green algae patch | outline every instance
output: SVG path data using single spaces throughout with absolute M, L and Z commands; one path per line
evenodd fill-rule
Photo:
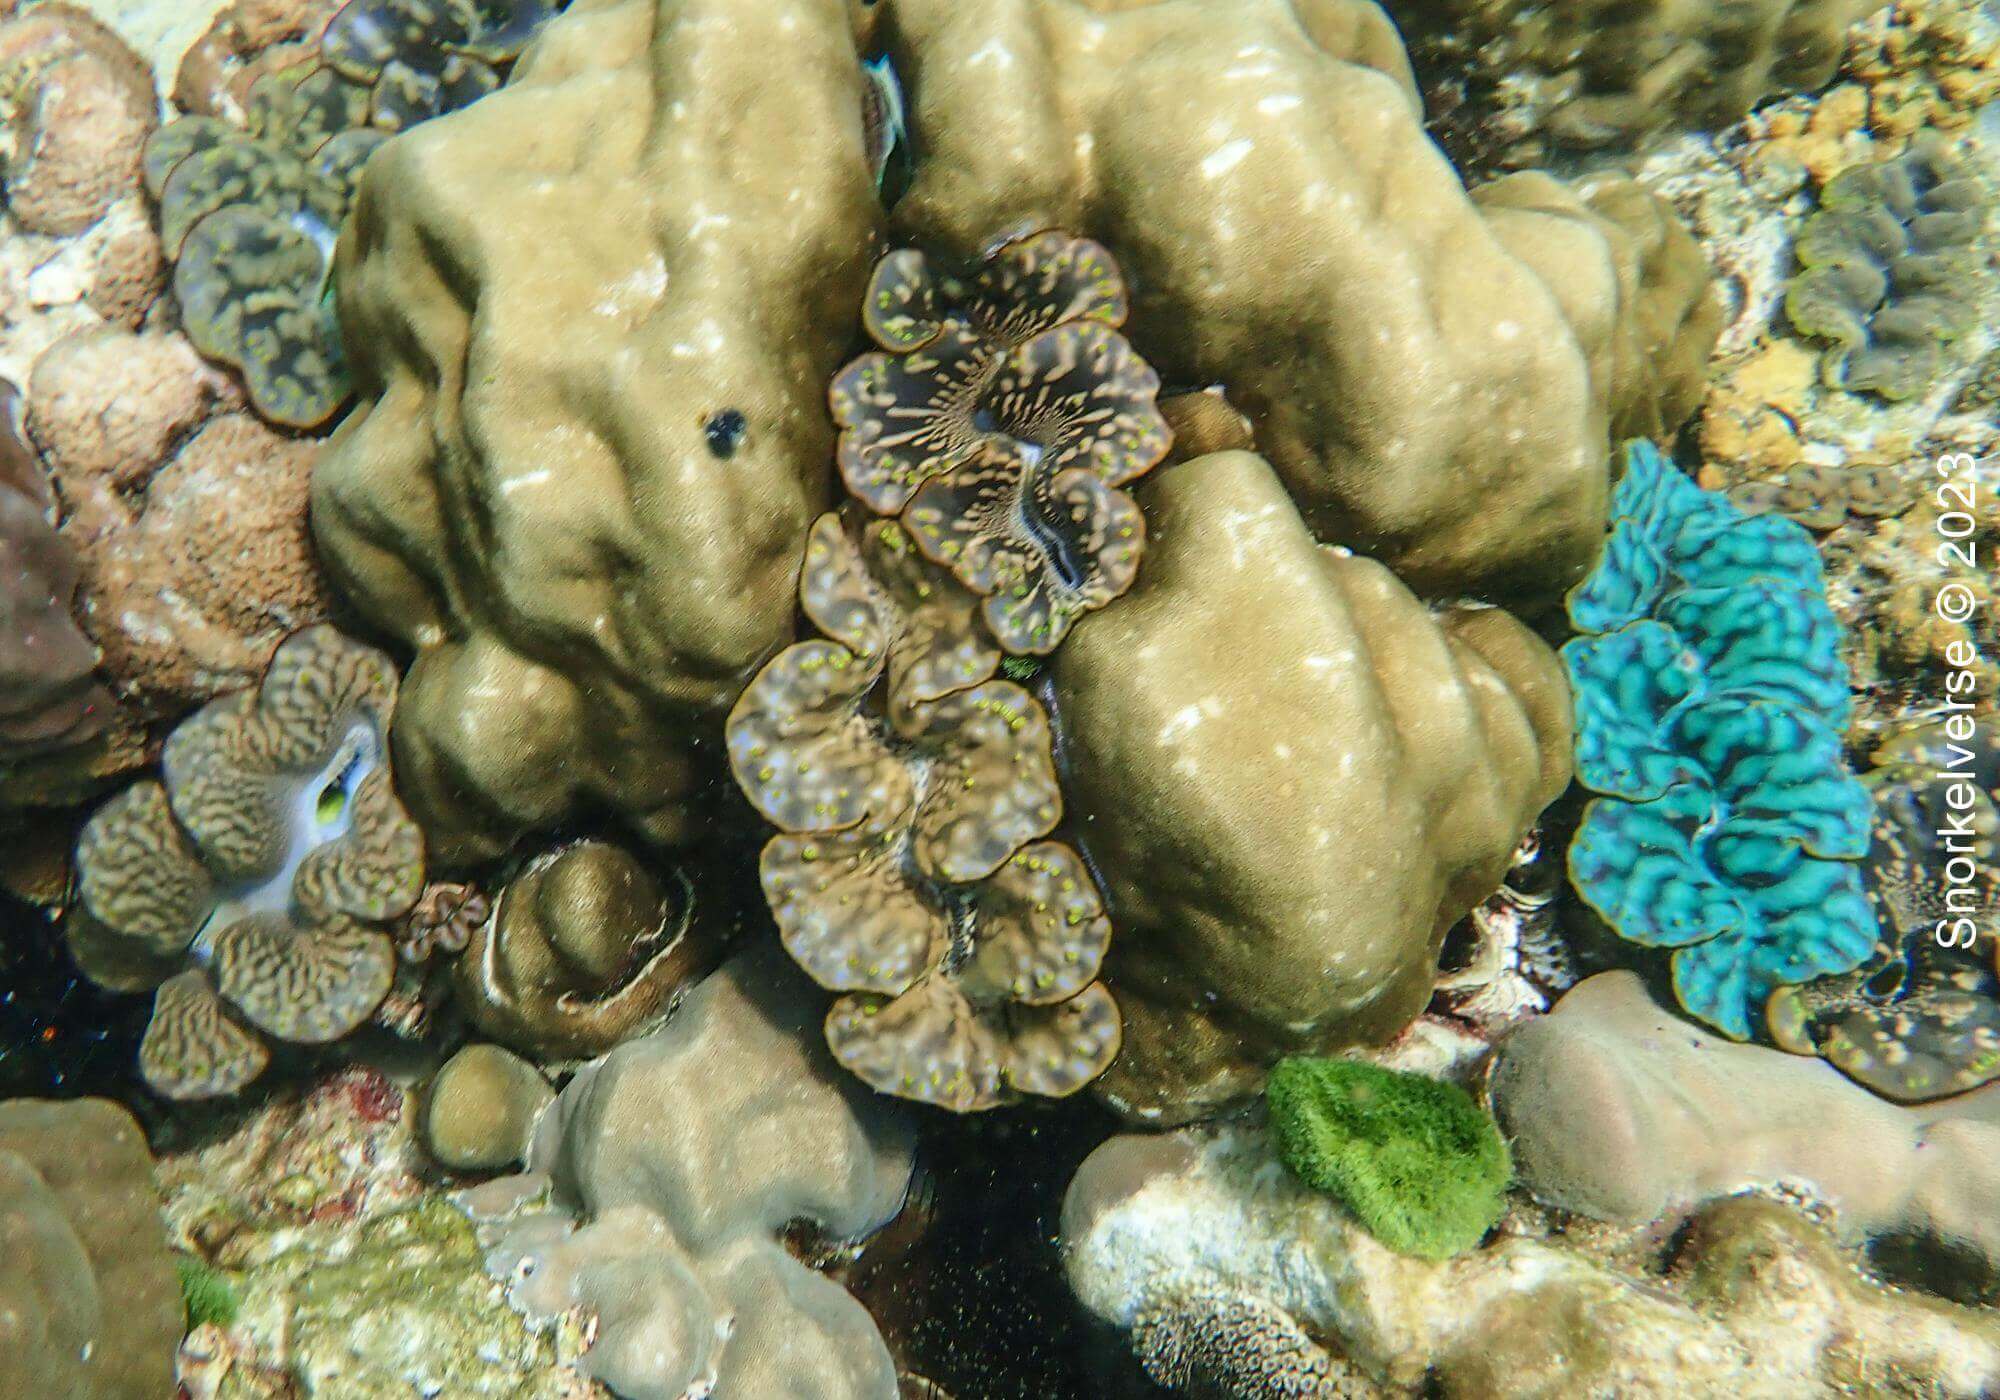
M 240 1300 L 227 1276 L 194 1255 L 176 1254 L 174 1264 L 182 1295 L 189 1329 L 211 1324 L 225 1328 L 235 1321 L 240 1309 Z
M 1273 1135 L 1281 1158 L 1299 1180 L 1343 1203 L 1377 1239 L 1399 1253 L 1428 1259 L 1443 1259 L 1474 1247 L 1499 1217 L 1511 1171 L 1510 1155 L 1494 1123 L 1461 1088 L 1441 1081 L 1350 1060 L 1292 1057 L 1278 1063 L 1265 1088 Z

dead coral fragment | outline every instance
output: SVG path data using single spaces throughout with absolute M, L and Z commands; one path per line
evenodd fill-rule
M 491 918 L 477 925 L 455 970 L 461 1003 L 480 1029 L 518 1050 L 547 1060 L 600 1055 L 659 1021 L 678 992 L 709 970 L 720 950 L 720 930 L 706 927 L 687 881 L 671 892 L 631 855 L 610 843 L 586 840 L 539 858 L 503 889 Z
M 1061 1097 L 1082 1087 L 1111 1063 L 1123 1035 L 1116 1005 L 1095 979 L 1111 934 L 1099 894 L 1080 858 L 1065 844 L 1043 840 L 1062 814 L 1047 716 L 1032 695 L 995 675 L 1000 655 L 979 630 L 972 597 L 916 552 L 899 524 L 878 520 L 851 529 L 828 513 L 811 530 L 799 592 L 806 614 L 833 635 L 789 646 L 751 681 L 728 719 L 731 768 L 753 804 L 782 830 L 764 848 L 763 887 L 788 952 L 822 987 L 851 994 L 834 1006 L 825 1025 L 836 1059 L 876 1089 L 966 1112 L 997 1106 L 1021 1092 Z
M 1965 295 L 1966 284 L 1978 271 L 1977 246 L 1985 216 L 1984 193 L 1939 141 L 1916 142 L 1906 155 L 1843 172 L 1827 184 L 1819 210 L 1802 227 L 1794 251 L 1802 270 L 1787 287 L 1785 306 L 1792 325 L 1803 334 L 1833 343 L 1821 363 L 1826 384 L 1897 401 L 1924 393 L 1939 367 L 1942 349 L 1967 331 L 1976 303 Z
M 986 599 L 986 622 L 1008 652 L 1046 654 L 1059 644 L 1076 617 L 1124 593 L 1135 574 L 1144 534 L 1136 503 L 1115 488 L 1146 473 L 1166 455 L 1173 434 L 1156 406 L 1159 378 L 1117 331 L 1128 309 L 1117 264 L 1100 245 L 1056 230 L 1007 242 L 964 279 L 939 271 L 916 250 L 897 250 L 878 263 L 864 305 L 864 325 L 884 351 L 862 356 L 836 376 L 829 395 L 840 434 L 839 463 L 848 489 L 881 515 L 903 513 L 921 550 Z
M 423 839 L 393 793 L 386 741 L 397 678 L 386 657 L 320 625 L 281 644 L 261 687 L 216 699 L 173 732 L 164 748 L 163 781 L 142 781 L 105 804 L 86 826 L 77 849 L 81 901 L 66 926 L 72 952 L 87 976 L 116 989 L 160 988 L 139 1058 L 146 1080 L 168 1098 L 195 1098 L 233 1092 L 260 1074 L 269 1054 L 256 1033 L 313 1044 L 338 1039 L 366 1019 L 390 987 L 395 953 L 380 925 L 408 911 L 422 889 Z

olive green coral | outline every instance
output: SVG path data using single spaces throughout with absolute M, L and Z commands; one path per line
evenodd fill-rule
M 895 521 L 844 522 L 831 512 L 811 528 L 799 588 L 803 610 L 830 635 L 796 643 L 774 658 L 747 686 L 725 726 L 732 768 L 753 805 L 781 830 L 764 848 L 763 887 L 788 952 L 821 986 L 846 993 L 826 1019 L 835 1058 L 877 1089 L 969 1112 L 995 1106 L 1021 1093 L 1065 1096 L 1095 1078 L 1115 1056 L 1122 1031 L 1116 1005 L 1095 978 L 1111 934 L 1093 878 L 1073 849 L 1046 838 L 1062 815 L 1047 714 L 1027 691 L 995 676 L 1001 653 L 979 629 L 974 597 L 921 555 Z
M 518 1050 L 543 1059 L 580 1058 L 602 1054 L 660 1019 L 678 993 L 718 959 L 722 934 L 684 877 L 670 890 L 630 853 L 609 842 L 582 841 L 539 855 L 504 887 L 489 918 L 477 923 L 454 970 L 461 1003 L 477 1027 Z
M 396 956 L 381 926 L 412 906 L 423 884 L 423 839 L 395 796 L 388 760 L 386 731 L 397 675 L 384 655 L 318 625 L 281 643 L 260 686 L 216 699 L 176 729 L 165 743 L 162 779 L 141 781 L 104 804 L 86 825 L 76 848 L 80 898 L 65 924 L 71 950 L 86 976 L 117 990 L 159 989 L 139 1060 L 148 1083 L 170 1098 L 192 1098 L 233 1092 L 259 1076 L 269 1058 L 262 1034 L 311 1044 L 339 1039 L 367 1018 L 388 990 Z
M 1475 1246 L 1499 1217 L 1512 1170 L 1507 1146 L 1493 1120 L 1457 1085 L 1358 1061 L 1293 1057 L 1277 1064 L 1265 1089 L 1276 1148 L 1287 1167 L 1305 1183 L 1342 1201 L 1372 1233 L 1397 1252 L 1428 1258 L 1444 1258 Z
M 364 614 L 415 652 L 395 722 L 399 780 L 441 859 L 465 861 L 500 855 L 524 832 L 607 811 L 657 843 L 685 842 L 706 822 L 722 719 L 750 676 L 791 639 L 799 541 L 836 489 L 825 386 L 850 352 L 882 217 L 863 135 L 863 70 L 844 0 L 616 0 L 572 8 L 549 22 L 501 89 L 468 108 L 400 134 L 371 157 L 333 281 L 362 396 L 315 470 L 313 524 L 323 560 Z
M 173 1391 L 175 1348 L 185 1330 L 181 1298 L 169 1254 L 152 1161 L 143 1132 L 127 1110 L 103 1099 L 54 1102 L 14 1098 L 0 1103 L 0 1307 L 0 1398 L 7 1400 L 85 1400 L 166 1396 Z
M 963 278 L 940 270 L 916 249 L 897 250 L 877 264 L 863 307 L 863 325 L 884 350 L 857 358 L 834 379 L 829 396 L 840 434 L 839 463 L 849 490 L 880 514 L 901 514 L 918 547 L 985 600 L 984 620 L 1008 652 L 1045 654 L 1058 646 L 1077 617 L 1114 599 L 1131 586 L 1144 540 L 1137 504 L 1117 487 L 1149 471 L 1166 453 L 1173 437 L 1156 404 L 1159 379 L 1116 330 L 1127 314 L 1127 298 L 1116 262 L 1102 246 L 1060 231 L 1047 230 L 1003 243 Z
M 1896 400 L 1925 393 L 1940 367 L 1943 349 L 1970 328 L 1976 304 L 1965 289 L 1979 268 L 1978 244 L 1986 215 L 1987 193 L 1941 140 L 1918 141 L 1902 156 L 1844 171 L 1826 185 L 1818 210 L 1801 228 L 1794 251 L 1801 270 L 1786 287 L 1785 307 L 1792 326 L 1803 334 L 1832 344 L 1822 360 L 1821 375 L 1828 385 Z
M 1553 652 L 1499 608 L 1428 608 L 1378 562 L 1318 545 L 1269 464 L 1248 452 L 1221 452 L 1169 467 L 1136 490 L 1149 522 L 1148 560 L 1130 594 L 1082 621 L 1052 660 L 1045 683 L 1058 731 L 1066 808 L 1118 929 L 1104 974 L 1127 1022 L 1122 1052 L 1095 1091 L 1120 1111 L 1148 1123 L 1188 1121 L 1256 1092 L 1275 1059 L 1385 1040 L 1401 1031 L 1428 1003 L 1446 930 L 1499 885 L 1522 834 L 1569 780 L 1568 694 Z
M 914 181 L 890 213 L 898 241 L 969 259 L 1019 227 L 1082 229 L 1118 260 L 1131 308 L 1122 333 L 1167 384 L 1225 387 L 1317 537 L 1376 557 L 1422 596 L 1544 607 L 1588 567 L 1603 531 L 1610 425 L 1677 425 L 1695 405 L 1700 367 L 1719 327 L 1706 267 L 1686 237 L 1652 241 L 1672 220 L 1650 194 L 1578 200 L 1557 218 L 1527 218 L 1474 199 L 1424 131 L 1421 102 L 1393 24 L 1367 0 L 989 0 L 899 0 L 886 35 L 890 57 L 911 77 Z

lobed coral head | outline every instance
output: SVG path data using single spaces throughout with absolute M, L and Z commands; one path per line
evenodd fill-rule
M 388 658 L 322 625 L 284 641 L 259 687 L 216 699 L 176 729 L 165 744 L 162 777 L 129 787 L 94 813 L 77 844 L 80 900 L 65 929 L 78 964 L 91 979 L 120 990 L 159 989 L 139 1060 L 146 1081 L 169 1098 L 193 1098 L 233 1092 L 258 1077 L 269 1057 L 261 1035 L 314 1044 L 338 1039 L 367 1019 L 389 988 L 396 955 L 382 925 L 409 910 L 423 888 L 423 839 L 394 794 L 387 750 L 387 724 L 397 686 Z

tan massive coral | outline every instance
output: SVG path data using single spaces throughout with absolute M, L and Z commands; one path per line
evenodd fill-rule
M 799 541 L 831 498 L 833 433 L 823 394 L 855 331 L 881 216 L 863 140 L 863 74 L 842 0 L 581 0 L 542 33 L 501 91 L 385 145 L 370 163 L 335 266 L 341 317 L 361 399 L 315 473 L 314 523 L 323 556 L 363 611 L 416 650 L 395 723 L 398 770 L 408 798 L 445 862 L 493 854 L 524 829 L 589 806 L 613 808 L 656 839 L 681 836 L 698 775 L 694 744 L 720 735 L 722 713 L 755 669 L 789 638 Z
M 1423 129 L 1419 102 L 1394 27 L 1369 0 L 993 0 L 893 0 L 885 29 L 890 53 L 910 84 L 919 163 L 893 219 L 902 239 L 970 256 L 1008 231 L 1055 225 L 1083 231 L 1109 248 L 1134 288 L 1127 337 L 1167 383 L 1226 386 L 1318 535 L 1377 556 L 1420 593 L 1546 605 L 1586 568 L 1602 530 L 1609 425 L 1677 421 L 1692 407 L 1682 363 L 1703 361 L 1715 328 L 1704 275 L 1675 280 L 1651 265 L 1648 223 L 1663 217 L 1648 197 L 1582 201 L 1562 190 L 1567 257 L 1555 263 L 1515 234 L 1521 222 L 1474 202 Z
M 1485 607 L 1431 612 L 1378 563 L 1315 543 L 1270 466 L 1251 453 L 1224 452 L 1164 469 L 1137 493 L 1148 520 L 1149 554 L 1134 589 L 1115 606 L 1081 621 L 1050 667 L 1066 793 L 1076 833 L 1104 882 L 1115 936 L 1105 970 L 1127 1019 L 1124 1049 L 1098 1088 L 1122 1112 L 1151 1121 L 1183 1121 L 1255 1088 L 1264 1067 L 1280 1055 L 1388 1038 L 1424 1007 L 1445 930 L 1498 884 L 1521 833 L 1568 780 L 1568 697 L 1553 653 L 1505 612 Z
M 1388 7 L 1418 53 L 1443 59 L 1478 85 L 1501 84 L 1514 131 L 1536 130 L 1555 144 L 1576 147 L 1624 145 L 1661 130 L 1714 128 L 1735 121 L 1768 96 L 1823 87 L 1834 75 L 1845 49 L 1845 28 L 1872 8 L 1861 0 L 1753 0 L 1727 5 L 1710 0 L 1556 0 L 1552 3 L 1524 3 L 1520 0 L 1388 0 Z
M 12 1099 L 0 1102 L 0 1317 L 0 1400 L 111 1400 L 168 1395 L 173 1388 L 173 1351 L 184 1330 L 182 1300 L 168 1250 L 152 1163 L 143 1132 L 128 1111 L 106 1100 L 55 1101 Z

